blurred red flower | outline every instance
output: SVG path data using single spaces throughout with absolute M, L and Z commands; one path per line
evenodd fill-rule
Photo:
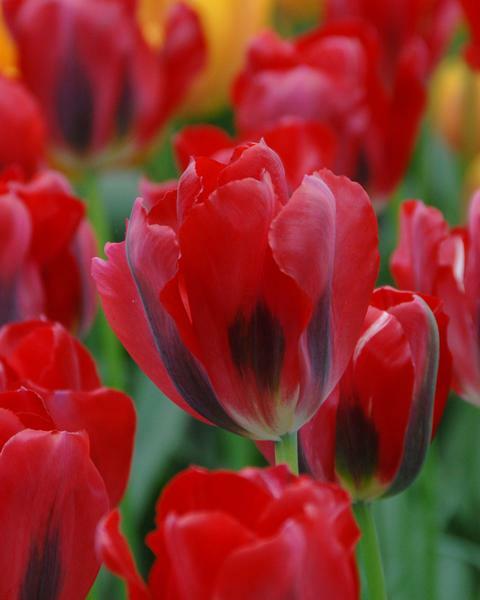
M 91 260 L 97 250 L 93 232 L 85 217 L 85 208 L 83 203 L 73 196 L 69 183 L 59 174 L 52 171 L 40 173 L 27 182 L 11 168 L 0 175 L 0 324 L 43 316 L 58 321 L 71 330 L 82 334 L 89 328 L 94 316 L 96 305 L 96 295 L 89 271 Z
M 106 245 L 108 261 L 94 260 L 93 273 L 109 323 L 136 362 L 168 397 L 196 417 L 230 430 L 259 439 L 274 439 L 299 427 L 313 415 L 339 379 L 349 359 L 362 324 L 378 269 L 377 224 L 369 199 L 360 186 L 325 170 L 305 178 L 299 188 L 289 196 L 283 166 L 277 154 L 263 143 L 238 146 L 227 164 L 206 158 L 196 158 L 177 182 L 145 186 L 145 199 L 136 201 L 123 243 Z
M 300 430 L 301 461 L 304 470 L 320 480 L 339 481 L 358 500 L 370 500 L 385 495 L 393 495 L 408 487 L 417 476 L 423 464 L 430 441 L 440 421 L 450 388 L 451 361 L 446 339 L 447 318 L 441 309 L 441 302 L 434 298 L 381 287 L 375 292 L 349 366 L 336 389 L 311 421 Z M 272 448 L 264 447 L 271 459 Z
M 132 454 L 135 425 L 135 411 L 130 398 L 122 393 L 102 387 L 93 360 L 81 344 L 58 324 L 41 321 L 32 321 L 6 326 L 0 329 L 0 477 L 2 488 L 0 499 L 0 521 L 3 533 L 4 551 L 0 553 L 0 564 L 3 569 L 0 585 L 0 598 L 56 598 L 64 600 L 83 600 L 92 585 L 100 565 L 94 550 L 95 531 L 101 517 L 118 504 L 126 487 Z
M 58 150 L 54 157 L 62 165 L 75 164 L 75 159 L 88 157 L 93 162 L 131 159 L 133 153 L 145 149 L 183 98 L 205 59 L 205 45 L 198 17 L 189 7 L 179 4 L 172 8 L 165 26 L 163 46 L 159 49 L 151 48 L 143 38 L 136 16 L 136 2 L 132 0 L 50 0 L 46 2 L 3 0 L 4 15 L 17 47 L 21 74 L 26 84 L 37 98 L 45 115 L 52 143 Z
M 45 128 L 40 109 L 32 95 L 18 82 L 0 75 L 0 175 L 6 169 L 14 167 L 29 177 L 37 170 L 44 156 L 45 142 Z
M 426 52 L 425 66 L 428 73 L 433 70 L 444 51 L 458 22 L 458 9 L 457 0 L 326 0 L 326 22 L 333 22 L 346 19 L 360 19 L 369 24 L 375 31 L 380 41 L 382 72 L 386 81 L 390 81 L 399 65 L 415 46 L 423 46 Z
M 405 23 L 405 31 L 395 19 L 394 12 L 386 14 L 403 35 L 396 46 L 389 36 L 391 29 L 379 31 L 380 25 L 373 20 L 350 18 L 363 11 L 332 3 L 329 20 L 326 25 L 291 41 L 282 40 L 270 31 L 255 39 L 251 44 L 246 63 L 233 88 L 233 99 L 237 127 L 242 138 L 256 139 L 279 126 L 287 119 L 301 119 L 308 123 L 314 122 L 330 129 L 336 135 L 334 171 L 356 180 L 368 190 L 376 204 L 384 202 L 393 191 L 405 173 L 414 145 L 418 128 L 426 103 L 426 80 L 455 23 L 456 13 L 448 0 L 445 10 L 440 11 L 434 27 L 429 33 L 430 47 L 420 34 L 408 35 L 413 26 Z M 324 155 L 310 155 L 304 166 L 305 171 L 312 169 L 311 161 L 318 160 L 316 168 L 323 166 Z M 420 14 L 414 24 L 424 27 Z M 391 47 L 383 46 L 385 33 Z M 385 12 L 379 6 L 378 19 Z M 351 17 L 336 20 L 336 16 Z
M 441 212 L 418 201 L 403 202 L 400 216 L 400 240 L 391 260 L 391 271 L 398 286 L 436 295 L 443 300 L 445 311 L 449 318 L 448 331 L 448 344 L 453 357 L 454 387 L 463 398 L 476 404 L 480 403 L 480 192 L 472 199 L 468 226 L 450 229 Z
M 205 600 L 216 598 L 220 600 L 282 600 L 287 597 L 296 600 L 330 599 L 355 600 L 359 597 L 359 585 L 354 552 L 359 533 L 353 517 L 347 494 L 334 485 L 316 483 L 306 477 L 294 478 L 283 466 L 269 469 L 246 469 L 238 473 L 223 471 L 211 472 L 198 468 L 190 468 L 174 478 L 165 489 L 157 504 L 156 530 L 146 538 L 156 558 L 146 586 L 137 572 L 126 542 L 119 531 L 119 514 L 115 511 L 101 524 L 97 537 L 97 548 L 107 567 L 126 580 L 131 600 L 171 598 Z

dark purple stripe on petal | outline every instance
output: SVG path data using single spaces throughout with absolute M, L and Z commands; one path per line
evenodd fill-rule
M 86 152 L 90 144 L 93 135 L 94 105 L 93 91 L 86 72 L 80 63 L 74 48 L 65 58 L 63 67 L 58 77 L 58 86 L 56 92 L 56 113 L 59 129 L 66 143 L 78 152 Z
M 248 319 L 240 312 L 228 330 L 229 345 L 233 361 L 242 376 L 246 376 L 249 371 L 253 372 L 259 387 L 263 391 L 275 391 L 279 386 L 285 350 L 285 337 L 281 324 L 271 313 L 264 303 L 259 302 L 250 317 Z
M 439 357 L 439 334 L 435 319 L 428 308 L 428 318 L 430 322 L 430 334 L 428 343 L 426 363 L 421 386 L 414 400 L 412 407 L 406 436 L 402 461 L 393 483 L 388 490 L 386 497 L 396 494 L 407 488 L 415 479 L 419 473 L 424 462 L 430 442 L 431 436 Z
M 148 285 L 141 282 L 130 261 L 127 239 L 126 251 L 127 261 L 141 299 L 147 322 L 151 331 L 153 340 L 168 373 L 175 386 L 186 402 L 199 414 L 212 423 L 237 434 L 245 435 L 245 431 L 227 414 L 219 402 L 207 375 L 204 370 L 181 340 L 176 325 L 173 320 L 163 307 L 155 294 Z
M 330 318 L 331 307 L 329 290 L 327 290 L 319 300 L 314 309 L 312 317 L 308 326 L 307 333 L 308 348 L 313 372 L 315 375 L 319 389 L 321 390 L 327 381 L 331 366 L 332 358 L 332 340 Z
M 364 484 L 368 482 L 375 474 L 378 464 L 379 438 L 373 423 L 367 417 L 359 403 L 344 402 L 340 401 L 337 411 L 336 426 L 336 470 L 348 480 L 352 481 L 356 489 L 361 490 Z
M 117 106 L 115 123 L 116 121 L 116 130 L 119 137 L 125 136 L 128 132 L 134 116 L 134 92 L 130 77 L 126 72 L 123 82 L 120 95 Z
M 60 597 L 62 585 L 62 571 L 60 535 L 58 529 L 48 527 L 44 541 L 35 542 L 31 548 L 26 571 L 24 575 L 20 593 L 19 600 L 55 600 Z
M 0 282 L 0 326 L 14 321 L 19 319 L 16 292 L 16 286 L 11 283 Z

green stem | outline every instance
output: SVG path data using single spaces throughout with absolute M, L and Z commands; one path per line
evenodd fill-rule
M 275 462 L 277 465 L 282 464 L 286 464 L 290 469 L 293 474 L 298 475 L 299 471 L 298 464 L 297 432 L 288 433 L 281 437 L 280 440 L 275 443 Z
M 355 506 L 355 512 L 362 534 L 359 544 L 359 552 L 362 560 L 367 582 L 369 600 L 387 600 L 386 588 L 381 555 L 375 523 L 371 510 L 370 503 L 358 502 Z
M 97 177 L 94 171 L 89 170 L 84 173 L 82 178 L 78 185 L 79 194 L 85 200 L 88 216 L 96 234 L 100 256 L 104 257 L 104 247 L 107 242 L 112 240 L 111 228 L 99 190 Z M 125 378 L 123 350 L 118 340 L 107 322 L 104 312 L 101 310 L 97 317 L 97 324 L 101 342 L 102 359 L 105 365 L 105 385 L 119 389 L 124 389 Z

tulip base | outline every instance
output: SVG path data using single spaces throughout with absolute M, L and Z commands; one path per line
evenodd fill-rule
M 280 440 L 275 443 L 275 465 L 286 464 L 290 469 L 293 474 L 297 475 L 299 474 L 298 461 L 298 453 L 297 432 L 288 433 L 281 437 Z
M 362 535 L 358 547 L 367 582 L 368 592 L 367 596 L 369 600 L 387 600 L 386 586 L 380 549 L 375 523 L 371 509 L 371 504 L 364 502 L 358 502 L 355 506 L 355 513 Z

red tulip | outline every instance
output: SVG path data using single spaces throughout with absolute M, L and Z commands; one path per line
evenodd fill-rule
M 453 357 L 454 385 L 459 394 L 465 399 L 476 404 L 480 404 L 480 302 L 480 195 L 478 192 L 471 203 L 468 227 L 450 230 L 441 212 L 418 201 L 403 202 L 401 214 L 400 241 L 391 261 L 392 274 L 400 287 L 414 289 L 440 297 L 444 303 L 445 311 L 449 318 L 448 333 L 448 343 Z
M 470 28 L 472 40 L 467 49 L 466 55 L 468 60 L 473 67 L 480 70 L 480 6 L 477 0 L 460 0 L 462 6 Z
M 68 182 L 59 174 L 52 172 L 45 172 L 26 182 L 15 178 L 12 173 L 0 177 L 0 324 L 46 315 L 50 319 L 57 320 L 70 329 L 83 333 L 89 328 L 94 316 L 96 305 L 95 291 L 89 272 L 90 261 L 96 252 L 96 245 L 91 227 L 84 217 L 85 209 L 83 203 L 73 196 Z
M 458 19 L 457 0 L 326 0 L 326 18 L 327 22 L 353 18 L 363 20 L 375 29 L 381 43 L 382 71 L 385 78 L 391 81 L 398 64 L 403 61 L 403 56 L 410 53 L 413 46 L 423 45 L 427 52 L 426 69 L 431 72 L 444 51 L 448 43 Z
M 319 169 L 325 167 L 330 169 L 334 167 L 336 151 L 336 138 L 331 128 L 321 123 L 292 118 L 287 118 L 269 130 L 264 130 L 258 134 L 249 136 L 251 140 L 256 141 L 264 140 L 280 157 L 284 166 L 289 189 L 293 191 L 300 185 L 305 174 L 310 174 Z M 177 160 L 182 170 L 187 168 L 190 158 L 200 156 L 207 156 L 225 163 L 229 161 L 239 141 L 231 138 L 221 129 L 211 125 L 193 125 L 185 128 L 174 137 L 174 146 Z
M 90 457 L 102 478 L 112 506 L 116 505 L 123 495 L 127 483 L 132 453 L 135 424 L 135 410 L 129 397 L 118 391 L 104 388 L 99 380 L 93 360 L 84 347 L 60 325 L 43 321 L 30 321 L 3 327 L 0 331 L 0 443 L 5 443 L 13 435 L 25 429 L 81 431 L 88 435 Z
M 207 600 L 214 598 L 221 600 L 274 600 L 355 599 L 359 598 L 359 587 L 353 547 L 360 536 L 351 511 L 348 495 L 334 485 L 316 483 L 305 477 L 295 478 L 283 467 L 262 470 L 247 469 L 237 473 L 225 471 L 211 472 L 193 467 L 179 475 L 167 486 L 157 504 L 156 530 L 146 538 L 156 558 L 146 586 L 138 575 L 127 545 L 120 532 L 118 511 L 113 513 L 101 524 L 97 537 L 97 547 L 106 565 L 126 581 L 131 600 L 157 600 L 165 598 Z
M 43 598 L 63 600 L 83 600 L 94 581 L 101 562 L 95 553 L 95 533 L 100 519 L 120 501 L 126 486 L 133 447 L 135 413 L 131 400 L 122 393 L 102 387 L 92 358 L 80 343 L 58 324 L 33 320 L 0 328 L 0 478 L 2 489 L 0 496 L 0 524 L 3 534 L 3 549 L 0 553 L 0 598 L 7 600 L 19 598 Z
M 342 172 L 349 173 L 355 170 L 356 156 L 358 145 L 368 126 L 368 80 L 371 67 L 369 63 L 370 58 L 361 31 L 339 31 L 332 29 L 319 29 L 293 41 L 284 41 L 271 31 L 255 38 L 250 47 L 245 68 L 236 80 L 233 90 L 233 100 L 237 127 L 242 137 L 251 137 L 275 127 L 287 117 L 322 123 L 335 131 L 339 141 L 336 170 Z
M 5 600 L 27 599 L 84 600 L 93 582 L 101 564 L 94 552 L 95 534 L 98 522 L 108 510 L 109 505 L 104 483 L 89 456 L 88 438 L 85 434 L 54 431 L 38 431 L 23 429 L 9 438 L 0 450 L 0 478 L 2 492 L 0 496 L 0 523 L 2 530 L 2 545 L 0 553 L 0 597 Z M 4 430 L 6 409 L 0 412 Z
M 40 110 L 31 94 L 19 83 L 0 75 L 0 174 L 5 169 L 11 167 L 19 168 L 25 175 L 29 176 L 33 174 L 38 167 L 43 157 L 45 141 L 45 129 Z
M 106 245 L 108 261 L 94 260 L 93 273 L 109 323 L 136 362 L 168 397 L 199 418 L 253 438 L 274 439 L 303 425 L 314 413 L 340 377 L 348 361 L 363 320 L 378 267 L 376 219 L 363 188 L 326 170 L 304 178 L 300 187 L 289 197 L 282 163 L 277 155 L 263 143 L 238 146 L 227 164 L 203 157 L 192 161 L 177 183 L 162 184 L 134 206 L 124 243 Z
M 440 421 L 448 394 L 450 381 L 450 357 L 446 342 L 446 318 L 437 299 L 381 287 L 375 292 L 350 364 L 334 392 L 313 418 L 300 432 L 300 445 L 303 467 L 317 479 L 337 480 L 357 499 L 370 500 L 380 496 L 398 493 L 411 484 L 421 469 L 429 443 Z
M 421 44 L 412 44 L 401 56 L 388 82 L 383 79 L 380 41 L 372 26 L 359 20 L 334 23 L 291 41 L 283 41 L 271 33 L 264 34 L 252 42 L 245 68 L 236 81 L 233 92 L 233 98 L 237 125 L 242 136 L 256 137 L 264 131 L 276 127 L 286 118 L 300 119 L 321 124 L 333 130 L 336 136 L 336 153 L 334 170 L 357 180 L 369 190 L 376 202 L 381 202 L 391 193 L 405 172 L 413 146 L 420 118 L 426 102 L 425 81 L 426 50 Z
M 203 62 L 205 53 L 204 41 L 197 16 L 191 9 L 181 5 L 174 7 L 166 24 L 164 45 L 158 51 L 151 48 L 143 38 L 136 17 L 136 2 L 101 0 L 49 0 L 43 3 L 36 0 L 3 0 L 4 14 L 18 49 L 21 73 L 27 85 L 37 98 L 45 114 L 51 139 L 58 151 L 55 158 L 63 164 L 77 157 L 88 157 L 97 162 L 129 158 L 133 151 L 141 150 L 150 142 L 180 102 Z

